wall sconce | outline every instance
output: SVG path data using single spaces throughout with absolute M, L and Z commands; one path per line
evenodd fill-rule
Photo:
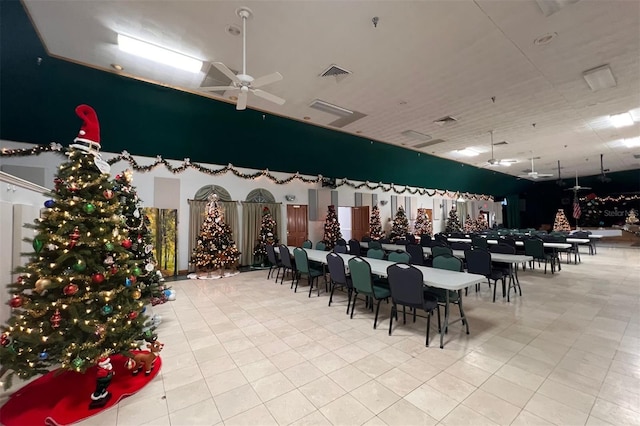
M 389 202 L 386 200 L 381 200 L 380 203 L 383 207 L 384 206 Z
M 295 201 L 296 197 L 295 195 L 285 195 L 285 199 L 290 202 Z

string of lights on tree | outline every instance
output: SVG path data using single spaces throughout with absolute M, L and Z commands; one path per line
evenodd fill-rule
M 158 155 L 153 163 L 146 165 L 140 165 L 130 153 L 124 151 L 107 161 L 110 166 L 121 161 L 128 162 L 130 167 L 137 172 L 149 172 L 162 165 L 170 172 L 174 174 L 183 173 L 189 169 L 193 169 L 205 174 L 213 176 L 219 176 L 230 172 L 237 177 L 252 180 L 264 177 L 279 185 L 288 184 L 295 180 L 307 183 L 322 183 L 326 179 L 321 175 L 311 178 L 306 177 L 297 172 L 284 179 L 280 179 L 272 174 L 267 169 L 253 173 L 243 173 L 231 164 L 218 168 L 210 168 L 197 163 L 193 163 L 189 158 L 185 158 L 180 166 L 173 166 L 165 159 Z M 412 188 L 408 186 L 398 186 L 394 184 L 372 183 L 368 181 L 361 183 L 355 183 L 346 178 L 335 180 L 335 187 L 346 186 L 356 189 L 381 190 L 386 193 L 392 191 L 396 194 L 401 195 L 407 193 L 413 195 L 426 195 L 430 197 L 437 196 L 453 198 L 464 198 L 468 200 L 474 200 L 493 201 L 493 197 L 489 195 L 472 194 L 467 192 L 461 192 L 435 189 L 430 191 L 423 188 Z M 1 148 L 0 157 L 20 157 L 36 155 L 48 152 L 64 154 L 63 146 L 55 142 L 48 145 L 41 145 L 30 148 L 18 149 Z

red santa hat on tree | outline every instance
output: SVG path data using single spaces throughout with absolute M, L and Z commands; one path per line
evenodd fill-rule
M 94 109 L 90 106 L 83 104 L 76 107 L 75 112 L 83 121 L 83 123 L 77 137 L 73 141 L 77 143 L 70 146 L 72 146 L 87 151 L 93 151 L 91 150 L 99 151 L 100 147 L 100 131 L 98 118 Z

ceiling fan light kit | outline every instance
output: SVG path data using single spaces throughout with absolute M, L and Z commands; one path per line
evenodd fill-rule
M 234 74 L 226 65 L 221 62 L 213 62 L 212 65 L 214 66 L 227 77 L 231 80 L 231 85 L 227 86 L 222 86 L 202 87 L 201 90 L 210 91 L 222 91 L 233 90 L 238 91 L 237 97 L 236 110 L 245 110 L 247 105 L 248 95 L 249 93 L 279 105 L 283 105 L 285 100 L 275 95 L 259 89 L 259 87 L 265 86 L 276 82 L 282 80 L 282 76 L 278 71 L 261 77 L 255 78 L 247 73 L 246 64 L 246 21 L 253 16 L 252 10 L 247 7 L 242 7 L 236 10 L 236 14 L 241 18 L 243 23 L 242 32 L 243 39 L 242 60 L 243 65 L 241 74 Z

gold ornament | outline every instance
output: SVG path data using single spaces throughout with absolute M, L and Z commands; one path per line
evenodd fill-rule
M 141 292 L 137 290 L 135 290 L 132 294 L 133 299 L 138 300 L 141 296 Z
M 44 291 L 45 291 L 48 286 L 51 285 L 51 281 L 49 279 L 45 278 L 41 278 L 36 281 L 35 286 L 35 291 L 40 294 Z

